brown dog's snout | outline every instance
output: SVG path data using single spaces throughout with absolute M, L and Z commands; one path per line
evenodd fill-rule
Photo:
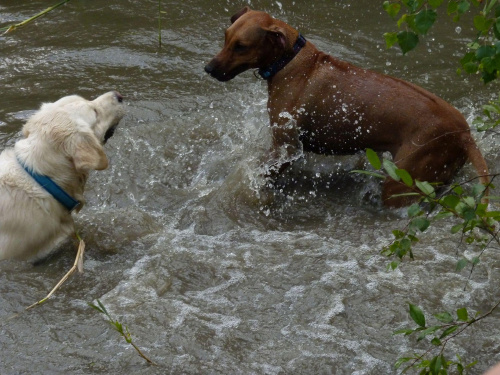
M 234 74 L 228 73 L 217 58 L 217 57 L 213 59 L 212 59 L 204 68 L 207 73 L 218 80 L 223 82 L 228 81 L 234 78 Z
M 204 69 L 206 73 L 210 74 L 211 75 L 214 69 L 212 65 L 210 63 L 206 65 Z

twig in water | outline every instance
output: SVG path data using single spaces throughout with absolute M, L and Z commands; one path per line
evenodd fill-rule
M 77 237 L 79 240 L 79 245 L 75 261 L 72 267 L 66 274 L 49 293 L 46 297 L 39 301 L 27 307 L 26 310 L 28 310 L 38 305 L 40 305 L 47 301 L 62 284 L 77 270 L 81 273 L 83 272 L 83 257 L 85 249 L 85 244 L 84 242 L 77 233 Z

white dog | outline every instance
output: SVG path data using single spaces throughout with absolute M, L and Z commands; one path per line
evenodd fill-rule
M 31 117 L 23 127 L 24 138 L 18 141 L 13 148 L 5 149 L 0 155 L 0 260 L 11 258 L 35 261 L 47 256 L 74 232 L 74 224 L 71 212 L 75 209 L 80 210 L 84 203 L 83 194 L 86 181 L 90 170 L 102 170 L 108 168 L 108 160 L 102 146 L 113 133 L 124 113 L 121 95 L 117 92 L 109 92 L 92 101 L 86 100 L 78 96 L 67 96 L 53 103 L 43 104 L 40 110 Z

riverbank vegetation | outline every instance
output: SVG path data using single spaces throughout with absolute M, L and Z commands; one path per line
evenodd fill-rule
M 472 258 L 464 251 L 457 257 L 456 272 L 468 271 L 470 280 L 476 267 L 490 251 L 500 251 L 500 211 L 484 202 L 485 186 L 474 183 L 469 190 L 465 185 L 456 183 L 438 192 L 436 185 L 413 180 L 406 171 L 398 169 L 389 159 L 381 162 L 373 150 L 367 150 L 367 158 L 377 172 L 368 172 L 377 177 L 390 178 L 415 189 L 413 194 L 420 197 L 419 203 L 408 207 L 408 221 L 404 228 L 393 230 L 394 240 L 382 249 L 382 253 L 391 259 L 389 269 L 395 269 L 406 258 L 413 259 L 415 252 L 414 246 L 419 240 L 418 236 L 431 226 L 444 219 L 453 222 L 451 232 L 457 235 L 457 242 L 473 247 Z M 383 2 L 383 8 L 397 23 L 398 31 L 384 33 L 387 48 L 398 45 L 404 55 L 416 48 L 420 41 L 438 20 L 440 12 L 452 17 L 458 23 L 467 12 L 472 13 L 473 26 L 476 31 L 476 38 L 467 42 L 467 51 L 459 60 L 458 74 L 477 74 L 486 85 L 500 78 L 500 5 L 498 0 L 392 0 Z M 396 330 L 394 334 L 412 335 L 418 341 L 428 338 L 430 348 L 420 353 L 412 353 L 397 360 L 396 367 L 404 372 L 417 368 L 420 374 L 442 375 L 450 372 L 462 374 L 475 364 L 472 358 L 463 358 L 469 364 L 464 364 L 460 356 L 446 351 L 447 344 L 472 325 L 486 318 L 491 317 L 500 304 L 492 295 L 489 309 L 485 314 L 478 311 L 472 314 L 473 308 L 464 306 L 453 312 L 433 312 L 433 321 L 431 325 L 419 305 L 425 305 L 425 301 L 409 302 L 409 315 L 416 326 Z M 473 123 L 478 131 L 488 131 L 498 134 L 496 129 L 500 123 L 500 98 L 484 104 L 482 116 L 478 116 Z M 500 197 L 488 196 L 490 202 L 498 201 Z M 498 175 L 490 175 L 492 184 Z

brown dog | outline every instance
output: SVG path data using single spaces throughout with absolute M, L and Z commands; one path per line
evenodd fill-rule
M 302 142 L 303 150 L 323 154 L 353 154 L 368 147 L 379 152 L 389 151 L 398 167 L 407 170 L 413 178 L 422 181 L 447 183 L 467 159 L 473 164 L 483 184 L 489 184 L 487 165 L 470 133 L 469 127 L 463 116 L 453 107 L 442 99 L 415 85 L 395 78 L 360 68 L 339 60 L 320 51 L 289 25 L 273 18 L 268 14 L 245 7 L 231 18 L 232 25 L 226 30 L 224 47 L 205 68 L 206 72 L 221 81 L 227 81 L 248 69 L 259 68 L 259 73 L 268 83 L 268 106 L 273 138 L 273 148 L 271 152 L 276 164 L 282 150 L 290 157 Z M 386 205 L 396 207 L 409 204 L 411 200 L 406 196 L 389 199 L 392 195 L 406 193 L 410 190 L 407 186 L 388 178 L 383 185 L 383 200 Z M 285 164 L 280 166 L 280 170 L 286 168 Z

